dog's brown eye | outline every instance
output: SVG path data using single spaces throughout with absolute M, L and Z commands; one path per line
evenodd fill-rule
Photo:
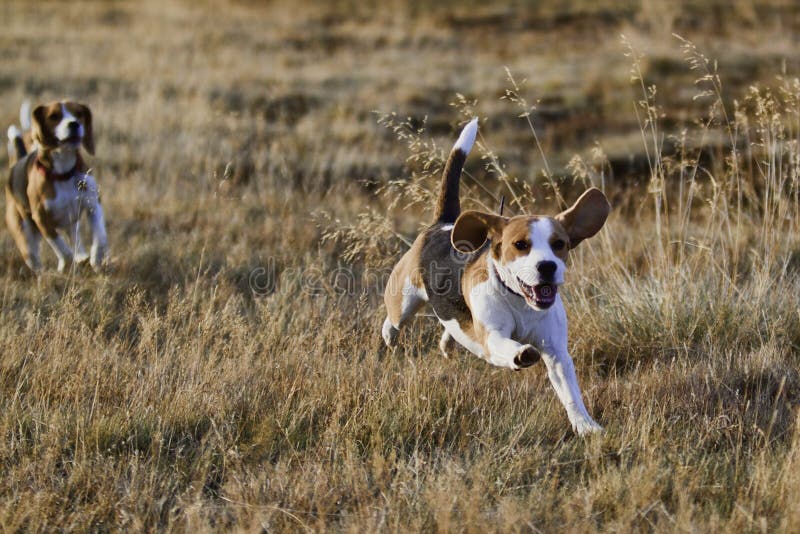
M 55 121 L 59 119 L 58 113 L 54 113 L 56 112 L 52 113 L 48 116 L 48 120 L 53 121 Z
M 563 240 L 559 239 L 556 239 L 551 245 L 551 246 L 554 251 L 558 251 L 563 250 L 566 244 Z
M 529 248 L 529 244 L 528 242 L 523 240 L 520 240 L 513 243 L 514 247 L 519 250 L 525 250 Z

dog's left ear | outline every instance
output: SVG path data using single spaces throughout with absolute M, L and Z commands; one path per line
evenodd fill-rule
M 503 229 L 509 220 L 505 217 L 482 212 L 470 210 L 462 213 L 457 219 L 454 225 L 451 235 L 451 242 L 453 247 L 458 251 L 467 253 L 476 251 L 485 243 L 487 239 L 497 239 L 502 233 Z
M 87 105 L 79 104 L 83 114 L 84 130 L 84 134 L 82 142 L 83 147 L 90 155 L 94 155 L 95 151 L 95 145 L 93 136 L 92 117 L 91 111 Z
M 584 192 L 578 200 L 568 209 L 555 216 L 555 219 L 563 225 L 570 239 L 570 248 L 574 248 L 583 240 L 593 236 L 602 228 L 610 212 L 611 207 L 605 195 L 598 189 L 593 187 Z

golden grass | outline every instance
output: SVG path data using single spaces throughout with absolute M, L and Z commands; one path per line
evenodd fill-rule
M 732 531 L 796 531 L 800 526 L 800 425 L 798 222 L 798 83 L 791 3 L 742 1 L 726 12 L 693 1 L 669 8 L 658 2 L 574 2 L 522 9 L 479 4 L 380 8 L 356 4 L 162 2 L 2 3 L 0 39 L 0 120 L 11 123 L 24 96 L 40 101 L 71 95 L 90 104 L 97 119 L 98 155 L 91 160 L 102 188 L 112 250 L 109 273 L 29 276 L 7 233 L 0 241 L 0 525 L 7 530 L 97 530 Z M 393 353 L 382 348 L 380 280 L 428 216 L 443 149 L 451 145 L 461 118 L 481 115 L 481 138 L 464 177 L 466 205 L 494 209 L 501 193 L 511 211 L 552 212 L 560 195 L 571 201 L 588 182 L 604 186 L 616 206 L 605 231 L 573 253 L 564 295 L 571 323 L 570 343 L 589 410 L 607 431 L 585 440 L 575 437 L 541 367 L 515 373 L 493 368 L 467 353 L 443 360 L 436 347 L 439 330 L 432 317 L 419 316 Z M 83 31 L 58 31 L 78 23 Z

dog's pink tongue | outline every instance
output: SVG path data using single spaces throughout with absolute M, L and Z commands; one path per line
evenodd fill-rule
M 554 300 L 557 292 L 557 287 L 553 285 L 547 284 L 540 284 L 533 287 L 536 299 L 540 301 L 546 302 L 550 302 Z

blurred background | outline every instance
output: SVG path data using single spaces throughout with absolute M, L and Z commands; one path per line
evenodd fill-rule
M 0 230 L 0 524 L 12 531 L 50 527 L 81 531 L 105 529 L 435 531 L 799 531 L 800 304 L 800 9 L 794 0 L 581 0 L 424 2 L 175 0 L 4 1 L 0 1 L 0 126 L 18 122 L 19 104 L 69 98 L 89 104 L 94 114 L 96 155 L 88 159 L 101 188 L 111 249 L 107 273 L 54 274 L 55 256 L 44 246 L 45 273 L 34 281 L 6 231 Z M 570 321 L 570 346 L 590 411 L 608 431 L 594 442 L 574 438 L 541 366 L 510 374 L 462 352 L 448 360 L 438 357 L 440 327 L 430 314 L 417 316 L 394 352 L 385 352 L 379 333 L 384 313 L 379 282 L 429 218 L 444 159 L 465 120 L 480 116 L 480 137 L 463 175 L 463 207 L 494 210 L 505 195 L 507 213 L 554 212 L 591 184 L 604 188 L 615 207 L 603 231 L 572 253 L 564 297 Z M 342 293 L 334 278 L 346 270 L 354 290 Z
M 521 113 L 529 110 L 551 174 L 569 176 L 568 162 L 577 154 L 591 162 L 601 149 L 613 179 L 647 180 L 647 159 L 640 129 L 645 117 L 635 103 L 644 98 L 640 81 L 631 81 L 632 53 L 643 55 L 638 66 L 644 87 L 657 86 L 655 100 L 667 150 L 676 143 L 668 137 L 703 119 L 709 101 L 696 96 L 707 88 L 694 82 L 708 73 L 691 69 L 678 35 L 693 42 L 722 74 L 721 94 L 729 110 L 744 98 L 751 84 L 773 85 L 780 74 L 798 72 L 800 11 L 792 0 L 585 0 L 529 2 L 221 2 L 3 2 L 0 11 L 6 27 L 0 38 L 0 117 L 5 125 L 15 120 L 21 99 L 42 101 L 69 96 L 89 103 L 96 110 L 100 144 L 97 165 L 106 179 L 149 184 L 158 189 L 209 186 L 227 167 L 237 184 L 253 181 L 253 187 L 288 186 L 326 192 L 335 181 L 366 185 L 404 176 L 405 147 L 376 122 L 380 113 L 395 113 L 440 141 L 454 137 L 458 123 L 471 113 L 481 116 L 485 140 L 515 177 L 534 181 L 546 166 Z M 509 72 L 527 106 L 510 101 L 506 92 L 514 87 Z M 182 161 L 180 173 L 162 172 L 168 160 Z M 688 138 L 687 143 L 723 143 L 725 136 L 701 139 Z M 468 105 L 455 109 L 459 94 Z M 187 157 L 199 151 L 203 158 Z

